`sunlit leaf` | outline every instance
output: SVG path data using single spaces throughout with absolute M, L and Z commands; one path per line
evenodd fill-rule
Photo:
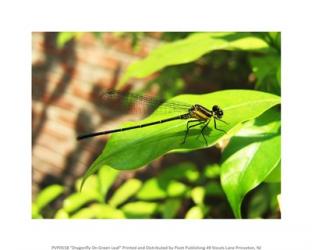
M 273 183 L 280 182 L 281 182 L 281 162 L 279 162 L 278 166 L 274 168 L 267 178 L 266 177 L 265 182 Z
M 56 213 L 54 217 L 56 219 L 67 219 L 69 218 L 69 214 L 62 208 L 63 209 L 59 209 Z
M 160 178 L 151 178 L 145 182 L 139 192 L 138 192 L 136 196 L 138 199 L 145 200 L 149 200 L 162 199 L 168 197 L 178 197 L 183 195 L 188 191 L 188 187 L 184 184 L 180 182 L 173 180 L 164 179 Z
M 232 138 L 229 144 L 226 148 L 223 154 L 223 160 L 221 171 L 221 180 L 223 188 L 226 194 L 235 216 L 240 219 L 241 213 L 240 208 L 244 197 L 249 191 L 257 186 L 267 178 L 274 168 L 278 167 L 278 165 L 281 159 L 281 148 L 280 133 L 281 125 L 279 112 L 271 109 L 260 117 L 247 123 L 236 136 Z
M 114 168 L 121 170 L 128 170 L 141 167 L 162 155 L 174 150 L 193 150 L 205 147 L 211 147 L 224 138 L 229 137 L 236 127 L 242 122 L 255 118 L 271 107 L 280 103 L 280 97 L 267 93 L 249 90 L 227 90 L 201 95 L 181 95 L 171 100 L 188 103 L 191 105 L 198 103 L 210 109 L 213 105 L 217 104 L 223 109 L 224 113 L 223 119 L 227 124 L 217 121 L 217 126 L 227 132 L 226 134 L 218 130 L 214 129 L 213 121 L 209 123 L 209 127 L 206 130 L 207 146 L 203 137 L 200 132 L 201 128 L 197 127 L 190 130 L 186 142 L 182 144 L 186 129 L 186 120 L 178 120 L 146 127 L 140 129 L 140 131 L 136 130 L 131 130 L 120 133 L 113 134 L 110 138 L 105 148 L 101 154 L 92 164 L 84 176 L 84 180 L 106 164 Z M 169 117 L 162 113 L 160 115 L 156 110 L 151 116 L 140 122 L 127 123 L 124 127 L 160 120 Z M 182 114 L 173 112 L 172 116 Z
M 153 202 L 149 202 L 137 201 L 139 202 L 134 202 L 125 204 L 121 209 L 127 217 L 128 218 L 149 218 L 157 211 L 158 205 L 157 203 Z
M 205 168 L 205 169 L 204 173 L 207 178 L 215 178 L 220 176 L 220 173 L 221 169 L 219 165 L 218 164 L 215 164 L 211 165 L 207 165 Z
M 185 216 L 185 219 L 201 219 L 205 217 L 205 215 L 208 211 L 208 207 L 198 205 L 193 207 L 189 210 L 188 210 Z
M 41 210 L 41 209 L 51 202 L 59 196 L 64 192 L 64 187 L 60 185 L 56 185 L 56 184 L 47 187 L 40 192 L 37 197 L 35 201 L 36 207 L 39 213 Z
M 82 207 L 84 205 L 88 203 L 93 201 L 100 202 L 102 201 L 102 197 L 98 194 L 94 193 L 78 192 L 76 193 L 74 193 L 69 196 L 64 200 L 63 205 L 64 210 L 68 213 L 71 213 Z
M 112 185 L 116 179 L 119 174 L 119 171 L 110 167 L 111 166 L 105 166 L 100 169 L 98 174 L 100 189 L 100 193 L 102 194 L 103 198 L 103 200 L 105 200 L 107 193 L 109 189 Z
M 133 77 L 138 78 L 143 78 L 168 66 L 188 63 L 195 60 L 208 53 L 217 50 L 259 50 L 268 48 L 268 44 L 264 40 L 247 33 L 194 33 L 184 39 L 162 45 L 150 53 L 148 57 L 129 66 L 129 67 L 123 76 L 119 85 L 120 87 L 129 79 Z
M 172 166 L 168 167 L 162 171 L 162 172 L 159 177 L 161 179 L 171 180 L 173 179 L 177 180 L 181 180 L 185 179 L 191 182 L 192 182 L 196 181 L 199 177 L 199 173 L 197 169 L 195 164 L 190 162 L 185 162 Z
M 193 188 L 191 191 L 191 197 L 195 204 L 199 204 L 197 205 L 203 204 L 205 195 L 205 188 L 201 186 L 200 186 Z
M 144 182 L 144 183 L 142 187 L 136 196 L 137 198 L 143 200 L 147 200 L 162 199 L 167 197 L 167 193 L 166 191 L 167 187 L 167 183 L 165 186 L 161 184 L 157 178 L 151 178 Z
M 277 199 L 280 210 L 282 210 L 282 205 L 281 194 L 279 194 L 278 196 L 277 194 Z
M 94 204 L 86 208 L 80 209 L 77 213 L 73 214 L 71 218 L 78 219 L 93 219 L 91 218 L 100 219 L 120 219 L 125 218 L 125 217 L 122 211 L 116 209 L 105 204 Z
M 32 219 L 41 219 L 43 218 L 42 215 L 41 215 L 39 210 L 36 204 L 34 203 L 32 203 Z
M 180 182 L 174 181 L 173 181 L 168 185 L 167 192 L 168 196 L 171 197 L 176 197 L 184 195 L 188 190 L 188 187 L 184 184 Z
M 140 180 L 136 179 L 129 179 L 121 186 L 116 190 L 111 198 L 107 203 L 113 207 L 116 207 L 122 203 L 126 201 L 131 197 L 136 194 L 141 187 L 142 183 Z
M 97 175 L 92 175 L 86 181 L 84 186 L 83 189 L 79 190 L 80 185 L 81 187 L 82 180 L 81 178 L 76 181 L 75 185 L 77 192 L 72 194 L 65 199 L 63 203 L 63 207 L 64 209 L 67 213 L 71 213 L 76 210 L 88 203 L 92 201 L 96 201 L 101 202 L 103 201 L 103 197 L 101 193 L 100 192 L 100 186 L 99 179 Z

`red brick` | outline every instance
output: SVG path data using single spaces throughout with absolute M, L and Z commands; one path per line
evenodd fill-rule
M 41 99 L 42 101 L 45 105 L 49 104 L 50 100 L 50 94 L 46 92 L 45 92 L 42 97 Z
M 82 84 L 90 84 L 96 82 L 100 79 L 105 78 L 112 78 L 112 73 L 111 71 L 99 66 L 94 66 L 87 63 L 84 63 L 80 62 L 76 65 L 77 69 L 77 73 L 79 73 L 75 76 L 75 80 L 79 81 Z
M 69 139 L 61 141 L 51 135 L 51 134 L 46 133 L 40 135 L 36 142 L 36 144 L 41 146 L 49 150 L 54 153 L 56 153 L 62 156 L 62 157 L 66 157 L 75 147 L 75 138 L 71 140 L 72 139 Z
M 47 78 L 46 80 L 49 81 L 47 82 L 50 89 L 52 85 L 53 86 L 58 85 L 64 76 L 69 76 L 68 73 L 61 68 L 59 64 L 57 67 L 52 70 L 50 70 L 47 74 L 47 76 L 43 76 Z
M 97 38 L 96 37 L 94 33 L 90 32 L 85 32 L 87 33 L 84 33 L 80 36 L 79 36 L 78 40 L 79 38 L 79 44 L 81 44 L 83 46 L 90 46 L 90 47 L 95 45 L 96 43 Z
M 76 108 L 72 102 L 65 97 L 62 97 L 58 99 L 54 102 L 54 105 L 67 110 L 74 111 L 76 110 Z
M 114 87 L 114 83 L 113 79 L 114 81 L 113 77 L 110 78 L 106 77 L 104 78 L 102 78 L 97 81 L 95 86 L 96 86 L 101 89 L 101 88 L 104 89 L 112 89 Z
M 55 130 L 62 130 L 60 131 L 66 130 L 72 132 L 75 128 L 76 121 L 77 117 L 76 113 L 69 112 L 66 110 L 61 109 L 55 106 L 52 105 L 48 107 L 47 114 L 47 121 L 49 124 L 49 126 L 53 126 Z
M 111 57 L 104 57 L 106 58 L 102 58 L 102 59 L 99 63 L 99 65 L 105 68 L 112 70 L 116 70 L 121 63 L 120 61 Z
M 34 159 L 35 157 L 48 164 L 43 168 L 46 173 L 46 170 L 50 170 L 52 173 L 59 172 L 58 169 L 60 170 L 61 169 L 64 167 L 65 159 L 66 159 L 64 156 L 54 152 L 45 147 L 40 145 L 36 145 L 33 149 L 32 153 Z M 51 166 L 51 169 L 47 169 L 47 166 Z M 41 166 L 40 167 L 42 170 Z
M 42 113 L 44 108 L 44 104 L 43 106 L 42 102 L 34 101 L 32 103 L 32 114 L 35 116 L 40 116 Z
M 36 49 L 38 51 L 43 51 L 44 39 L 43 33 L 41 32 L 32 32 L 32 43 L 33 49 Z
M 72 135 L 68 134 L 68 129 L 66 130 L 60 129 L 56 126 L 54 124 L 56 123 L 52 122 L 48 121 L 49 122 L 46 122 L 44 127 L 42 131 L 42 133 L 46 133 L 50 135 L 54 138 L 60 141 L 61 142 L 63 142 L 74 136 L 74 132 L 73 130 Z
M 163 33 L 164 32 L 149 32 L 148 35 L 149 36 L 156 39 L 160 39 Z
M 98 49 L 94 49 L 82 48 L 80 46 L 78 50 L 77 48 L 77 58 L 79 62 L 79 63 L 88 64 L 88 65 L 96 67 L 99 66 L 100 61 L 103 56 L 102 50 Z
M 59 112 L 58 116 L 58 120 L 68 127 L 69 127 L 74 129 L 76 125 L 76 123 L 77 117 L 75 116 L 71 116 L 67 114 L 64 114 Z
M 36 170 L 37 171 L 32 171 L 32 180 L 38 183 L 40 183 L 42 181 L 43 177 L 42 173 L 41 172 Z M 36 157 L 32 157 L 32 165 L 35 166 L 40 166 L 41 160 L 40 160 Z
M 75 75 L 77 74 L 76 67 L 76 62 L 65 62 L 67 63 L 62 63 L 60 64 L 63 70 L 63 74 L 67 74 L 65 75 L 71 78 Z
M 95 142 L 103 142 L 103 145 L 91 141 L 82 143 L 75 140 L 76 135 L 77 117 L 79 110 L 83 107 L 91 112 L 94 108 L 91 103 L 94 97 L 91 93 L 98 93 L 102 88 L 109 89 L 113 88 L 119 75 L 117 70 L 120 64 L 124 69 L 125 64 L 130 64 L 139 57 L 146 56 L 149 50 L 153 49 L 157 44 L 157 40 L 158 33 L 152 34 L 143 42 L 141 48 L 138 52 L 133 50 L 131 46 L 131 40 L 117 37 L 111 33 L 102 34 L 102 38 L 95 37 L 92 33 L 86 33 L 76 40 L 74 50 L 75 55 L 71 54 L 74 51 L 67 47 L 64 49 L 57 49 L 53 42 L 54 34 L 39 33 L 35 33 L 33 41 L 33 54 L 38 53 L 43 54 L 42 58 L 51 60 L 54 63 L 45 65 L 46 61 L 40 66 L 33 67 L 37 70 L 32 78 L 33 82 L 33 88 L 38 87 L 38 91 L 41 91 L 42 98 L 33 102 L 33 124 L 39 121 L 41 115 L 45 110 L 47 116 L 41 133 L 38 137 L 34 146 L 33 157 L 33 184 L 36 185 L 40 183 L 46 174 L 51 174 L 55 176 L 60 175 L 62 170 L 67 162 L 67 156 L 75 149 L 79 148 L 83 151 L 78 155 L 79 172 L 81 175 L 91 160 L 92 162 L 100 152 L 108 136 L 99 137 Z M 96 128 L 101 129 L 100 123 L 107 110 L 103 112 L 97 110 L 92 116 L 92 120 Z M 126 121 L 134 119 L 130 117 L 123 116 L 107 124 L 105 128 L 112 128 L 120 126 L 121 121 Z M 61 87 L 63 79 L 67 79 L 62 94 L 53 100 L 51 98 L 57 88 Z M 142 79 L 138 82 L 144 84 L 147 79 Z M 46 37 L 51 38 L 50 42 L 45 41 Z M 75 176 L 77 168 L 75 168 Z
M 91 99 L 90 94 L 90 90 L 87 90 L 80 85 L 82 84 L 72 84 L 71 90 L 74 96 L 79 97 L 77 98 L 81 98 L 87 101 L 90 101 Z
M 148 52 L 142 42 L 139 45 L 139 49 L 138 51 L 133 49 L 131 43 L 131 39 L 129 38 L 124 38 L 126 37 L 120 38 L 118 37 L 112 33 L 105 33 L 103 38 L 105 43 L 106 44 L 111 46 L 121 51 L 129 54 L 144 57 L 142 56 L 147 56 Z

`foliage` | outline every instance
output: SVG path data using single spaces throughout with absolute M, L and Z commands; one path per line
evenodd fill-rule
M 265 180 L 280 163 L 281 159 L 280 131 L 281 127 L 279 113 L 273 109 L 272 109 L 253 120 L 248 122 L 232 137 L 231 141 L 224 151 L 221 175 L 221 180 L 223 188 L 226 193 L 234 213 L 236 217 L 241 217 L 240 206 L 245 195 L 251 190 Z
M 200 137 L 200 128 L 195 130 L 191 130 L 186 142 L 182 145 L 181 143 L 185 134 L 185 122 L 180 120 L 175 121 L 171 121 L 169 125 L 165 123 L 154 126 L 150 126 L 140 129 L 140 137 L 136 131 L 132 130 L 126 131 L 121 134 L 113 134 L 101 155 L 95 161 L 91 166 L 85 175 L 84 179 L 95 172 L 105 164 L 108 164 L 116 169 L 125 170 L 135 169 L 170 151 L 179 149 L 182 150 L 188 150 L 195 149 L 207 146 L 210 147 L 214 145 L 219 141 L 231 135 L 242 122 L 255 118 L 268 109 L 280 102 L 279 97 L 263 92 L 243 90 L 227 90 L 204 95 L 186 95 L 175 98 L 171 101 L 182 101 L 192 103 L 200 103 L 206 107 L 211 107 L 215 104 L 220 104 L 224 111 L 224 119 L 228 125 L 218 123 L 218 126 L 227 132 L 227 135 L 217 130 L 213 129 L 213 122 L 209 125 L 207 134 L 209 134 L 208 144 L 206 146 L 204 138 Z M 151 116 L 138 123 L 129 123 L 125 126 L 141 124 L 159 120 L 165 117 L 157 109 Z M 172 114 L 173 117 L 178 114 Z
M 58 48 L 63 48 L 67 42 L 69 42 L 71 40 L 75 39 L 79 39 L 79 37 L 83 34 L 80 32 L 61 32 L 57 35 L 56 44 Z
M 184 39 L 169 43 L 160 47 L 152 52 L 146 59 L 136 62 L 129 67 L 121 79 L 120 86 L 132 77 L 141 78 L 145 77 L 168 66 L 174 65 L 183 64 L 196 60 L 205 54 L 206 54 L 215 50 L 235 50 L 239 49 L 244 50 L 262 50 L 268 48 L 268 44 L 263 40 L 257 37 L 243 33 L 219 32 L 221 33 L 195 33 Z
M 42 190 L 36 198 L 32 205 L 32 217 L 35 218 L 42 218 L 41 212 L 46 206 L 54 200 L 60 195 L 64 192 L 64 187 L 63 187 L 60 185 L 51 185 Z
M 208 180 L 215 181 L 219 176 L 220 171 L 215 169 L 220 168 L 218 165 L 209 165 L 201 171 L 208 172 L 212 172 L 215 174 L 205 176 L 194 164 L 186 162 L 181 164 L 175 165 L 163 170 L 157 177 L 150 178 L 145 181 L 134 179 L 125 180 L 121 185 L 116 188 L 112 185 L 123 172 L 106 166 L 100 169 L 97 175 L 90 176 L 86 182 L 82 191 L 78 189 L 81 183 L 81 179 L 76 182 L 76 191 L 62 198 L 58 192 L 58 198 L 62 200 L 61 206 L 52 217 L 59 219 L 73 218 L 77 219 L 98 218 L 104 219 L 107 218 L 119 219 L 124 218 L 150 218 L 154 217 L 165 218 L 203 218 L 209 215 L 211 210 L 204 201 L 211 199 L 216 196 L 225 196 L 220 185 L 215 182 L 214 187 L 206 184 Z M 44 211 L 39 212 L 33 207 L 33 218 L 41 218 L 45 217 Z M 50 185 L 37 196 L 42 197 L 47 191 L 56 188 Z M 100 179 L 105 176 L 107 182 Z
M 251 88 L 255 90 L 224 90 L 202 95 L 181 95 L 168 100 L 172 102 L 193 104 L 198 103 L 210 109 L 215 103 L 225 111 L 223 119 L 227 124 L 218 121 L 216 125 L 227 133 L 215 130 L 212 121 L 205 133 L 208 139 L 207 144 L 200 134 L 200 127 L 191 129 L 185 144 L 181 144 L 185 131 L 186 122 L 179 120 L 140 129 L 140 135 L 136 130 L 112 135 L 100 156 L 96 159 L 77 185 L 84 185 L 81 192 L 76 192 L 65 199 L 62 208 L 56 213 L 55 218 L 175 218 L 181 215 L 181 210 L 188 201 L 187 211 L 182 212 L 184 218 L 209 218 L 215 211 L 209 200 L 210 195 L 226 198 L 235 218 L 255 218 L 264 217 L 267 210 L 278 211 L 278 204 L 277 200 L 280 196 L 281 168 L 281 124 L 280 115 L 281 72 L 280 59 L 281 37 L 279 32 L 245 33 L 222 32 L 218 33 L 196 33 L 176 35 L 172 32 L 163 37 L 167 42 L 151 52 L 149 56 L 130 65 L 119 82 L 119 87 L 124 86 L 130 78 L 143 78 L 155 75 L 154 79 L 147 86 L 157 82 L 164 93 L 170 93 L 166 97 L 170 98 L 184 89 L 188 80 L 183 73 L 188 72 L 193 79 L 200 68 L 211 66 L 218 68 L 226 61 L 229 71 L 234 68 L 241 72 L 240 63 L 235 59 L 243 55 L 249 67 L 250 78 L 256 78 L 241 88 Z M 143 181 L 138 179 L 129 179 L 116 187 L 112 185 L 123 170 L 131 170 L 144 166 L 160 156 L 174 152 L 184 153 L 202 148 L 212 147 L 218 144 L 222 145 L 220 163 L 198 171 L 196 165 L 191 168 L 175 167 L 167 169 L 157 176 L 153 176 Z M 126 123 L 124 127 L 168 118 L 158 108 L 153 114 L 139 123 Z M 140 33 L 131 35 L 134 40 L 133 46 L 137 46 L 140 39 L 146 34 Z M 35 204 L 34 217 L 41 217 L 40 210 Z M 206 76 L 200 70 L 203 81 Z M 182 113 L 177 111 L 172 116 Z M 235 60 L 229 59 L 230 54 Z

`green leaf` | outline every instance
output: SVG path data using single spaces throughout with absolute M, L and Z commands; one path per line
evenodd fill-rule
M 174 199 L 166 199 L 165 203 L 161 206 L 162 217 L 168 219 L 174 218 L 177 214 L 181 206 L 182 202 L 181 200 L 173 198 Z
M 136 194 L 141 187 L 142 186 L 142 182 L 140 180 L 136 179 L 132 179 L 128 180 L 121 186 L 116 190 L 114 194 L 108 202 L 109 205 L 113 207 L 116 207 L 122 203 L 126 201 L 131 197 Z
M 64 192 L 64 187 L 60 185 L 51 185 L 42 190 L 38 195 L 35 201 L 35 202 L 38 212 L 40 212 L 42 208 L 43 208 L 59 196 Z
M 192 182 L 196 181 L 199 177 L 199 173 L 197 169 L 196 170 L 196 165 L 190 162 L 184 162 L 173 166 L 171 166 L 162 171 L 160 175 L 159 174 L 159 179 L 162 179 L 163 181 L 168 180 L 173 180 L 171 179 L 180 180 L 184 180 L 184 179 L 189 181 Z
M 222 188 L 220 184 L 216 182 L 209 182 L 205 187 L 205 194 L 208 196 L 218 196 L 216 197 L 224 196 L 224 193 Z
M 54 217 L 56 219 L 67 219 L 69 218 L 69 214 L 65 211 L 66 210 L 62 208 L 60 209 L 56 212 L 56 213 Z
M 98 175 L 100 186 L 100 192 L 102 195 L 104 201 L 106 198 L 106 196 L 109 189 L 112 185 L 118 176 L 120 172 L 118 170 L 114 169 L 109 166 L 103 166 L 99 171 Z
M 84 193 L 96 193 L 101 194 L 99 193 L 100 185 L 99 180 L 97 175 L 93 175 L 84 183 L 84 187 L 83 190 L 78 187 L 82 187 L 81 186 L 83 180 L 84 179 L 80 178 L 75 182 L 75 187 L 76 191 L 80 191 Z
M 72 194 L 65 199 L 63 205 L 64 210 L 68 213 L 70 213 L 78 209 L 88 203 L 92 201 L 103 202 L 103 197 L 101 193 L 100 192 L 100 186 L 99 179 L 97 175 L 93 175 L 88 178 L 85 183 L 84 188 L 77 192 Z M 81 178 L 77 180 L 75 184 L 76 190 L 79 190 L 79 187 L 82 187 L 82 180 Z
M 217 164 L 210 165 L 210 164 L 205 167 L 204 173 L 207 178 L 215 178 L 220 176 L 220 170 L 221 172 L 220 168 L 221 169 L 219 165 Z
M 208 211 L 208 207 L 198 205 L 193 207 L 189 210 L 188 210 L 185 216 L 185 219 L 201 219 L 205 217 L 205 215 Z
M 281 201 L 282 197 L 281 199 L 281 194 L 278 194 L 276 198 L 277 200 L 278 205 L 280 209 L 281 210 L 282 210 L 282 206 Z
M 82 195 L 75 195 L 74 193 L 73 198 L 69 198 L 69 203 L 74 202 L 72 205 L 74 206 L 79 205 L 79 207 L 88 202 L 95 199 L 96 200 L 100 202 L 104 202 L 104 198 L 100 191 L 100 181 L 98 176 L 96 175 L 91 175 L 89 179 L 85 182 L 84 188 L 82 189 L 83 184 L 85 180 L 81 179 L 81 178 L 77 180 L 75 184 L 76 190 L 81 190 L 77 192 L 84 194 Z
M 188 63 L 193 61 L 210 52 L 217 50 L 256 50 L 268 48 L 268 44 L 263 40 L 248 33 L 193 33 L 189 37 L 177 41 L 165 44 L 154 50 L 148 57 L 129 66 L 129 67 L 123 76 L 119 84 L 119 88 L 132 77 L 141 78 L 148 76 L 168 66 Z
M 167 197 L 167 193 L 166 191 L 168 183 L 163 184 L 156 178 L 151 178 L 144 182 L 143 186 L 137 194 L 136 197 L 141 200 L 149 200 L 162 199 Z
M 272 183 L 281 182 L 281 162 L 279 162 L 278 166 L 274 168 L 267 178 L 266 177 L 265 182 Z
M 273 44 L 276 48 L 277 49 L 280 51 L 281 43 L 281 33 L 279 32 L 269 32 L 269 35 Z
M 279 215 L 276 213 L 280 213 L 280 211 L 277 197 L 281 192 L 281 184 L 280 182 L 276 182 L 274 183 L 269 183 L 267 184 L 269 192 L 268 190 L 268 192 L 270 195 L 270 209 L 273 211 L 275 211 L 275 215 Z
M 188 190 L 187 186 L 182 183 L 174 180 L 179 180 L 184 179 L 192 182 L 198 179 L 200 173 L 196 170 L 196 166 L 193 163 L 186 162 L 179 164 L 167 168 L 161 172 L 157 178 L 151 178 L 144 182 L 141 188 L 137 194 L 136 197 L 141 200 L 148 200 L 163 199 L 167 197 L 178 197 L 184 195 Z
M 256 188 L 248 199 L 248 218 L 261 218 L 265 217 L 268 215 L 272 216 L 269 218 L 278 218 L 279 208 L 278 209 L 277 195 L 280 194 L 280 183 L 263 183 Z
M 259 90 L 265 91 L 273 93 L 280 95 L 280 87 L 281 89 L 280 82 L 280 56 L 277 54 L 265 54 L 267 55 L 254 56 L 250 57 L 250 61 L 252 66 L 252 69 L 257 78 L 256 88 Z
M 264 214 L 268 209 L 270 200 L 270 198 L 267 194 L 267 190 L 263 187 L 260 186 L 260 190 L 259 188 L 256 193 L 252 196 L 249 204 L 248 205 L 248 218 L 262 218 Z
M 57 36 L 56 43 L 58 48 L 63 48 L 65 44 L 69 41 L 73 39 L 78 38 L 84 33 L 81 32 L 60 32 Z
M 193 188 L 191 191 L 191 197 L 195 204 L 199 205 L 203 204 L 205 196 L 205 188 L 201 186 L 200 186 Z
M 75 211 L 84 205 L 92 201 L 102 202 L 102 197 L 95 193 L 92 193 L 80 192 L 78 193 L 74 193 L 66 198 L 63 203 L 63 208 L 67 213 L 71 213 Z
M 281 84 L 281 65 L 279 65 L 279 66 L 276 73 L 276 78 L 280 87 Z
M 188 187 L 184 184 L 180 182 L 175 181 L 171 181 L 167 189 L 167 193 L 169 197 L 177 197 L 182 196 L 186 194 L 188 190 Z
M 182 95 L 172 99 L 172 101 L 186 102 L 192 105 L 198 103 L 210 109 L 213 105 L 217 104 L 223 109 L 224 113 L 223 119 L 227 124 L 217 121 L 217 126 L 221 129 L 225 130 L 227 134 L 214 129 L 213 120 L 209 125 L 205 132 L 208 144 L 207 146 L 203 137 L 200 132 L 201 127 L 191 128 L 185 144 L 182 144 L 186 129 L 186 120 L 178 120 L 146 127 L 113 134 L 107 143 L 105 148 L 99 157 L 95 160 L 87 171 L 84 176 L 84 180 L 106 164 L 114 168 L 121 170 L 126 170 L 135 169 L 141 167 L 164 154 L 174 150 L 192 150 L 205 147 L 211 147 L 224 138 L 229 137 L 236 127 L 242 122 L 255 118 L 271 107 L 280 103 L 280 97 L 267 93 L 249 90 L 227 90 L 201 95 Z M 140 122 L 127 123 L 126 127 L 132 125 L 136 125 L 168 118 L 168 114 L 166 115 L 156 110 L 151 116 Z M 173 116 L 181 114 L 181 112 L 176 112 L 171 115 Z
M 177 181 L 168 179 L 160 178 L 151 178 L 145 182 L 139 192 L 138 192 L 136 196 L 138 199 L 145 200 L 149 200 L 162 199 L 168 197 L 178 197 L 183 195 L 188 191 L 188 187 L 182 183 Z
M 137 201 L 139 202 L 134 202 L 125 204 L 121 209 L 123 211 L 127 218 L 149 218 L 157 211 L 158 205 L 158 204 L 153 202 L 149 202 Z
M 221 172 L 221 183 L 234 213 L 235 217 L 241 218 L 241 213 L 240 208 L 244 197 L 249 191 L 257 186 L 266 179 L 273 169 L 277 167 L 281 159 L 280 136 L 280 127 L 281 125 L 279 112 L 272 109 L 256 119 L 245 124 L 245 125 L 235 137 L 233 137 L 223 153 Z
M 77 213 L 73 214 L 71 218 L 76 219 L 90 219 L 94 218 L 99 219 L 121 219 L 125 218 L 125 217 L 122 211 L 116 209 L 105 204 L 94 204 L 89 207 L 79 210 Z
M 37 205 L 34 203 L 32 203 L 32 219 L 41 219 L 43 218 L 38 209 Z

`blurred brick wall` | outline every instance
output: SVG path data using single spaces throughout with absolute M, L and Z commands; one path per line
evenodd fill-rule
M 120 123 L 120 119 L 126 120 L 130 117 L 116 118 L 102 102 L 98 97 L 100 92 L 104 89 L 114 88 L 121 75 L 128 65 L 137 60 L 144 57 L 152 50 L 159 45 L 160 41 L 151 36 L 143 38 L 137 51 L 132 49 L 130 39 L 118 37 L 110 33 L 104 33 L 96 36 L 90 33 L 85 33 L 80 37 L 69 42 L 62 48 L 57 48 L 56 43 L 57 33 L 33 33 L 32 44 L 32 185 L 33 197 L 43 186 L 53 183 L 58 183 L 70 186 L 77 177 L 82 175 L 86 169 L 102 149 L 106 138 L 97 138 L 96 140 L 76 141 L 77 134 L 89 131 L 93 131 L 114 126 Z

